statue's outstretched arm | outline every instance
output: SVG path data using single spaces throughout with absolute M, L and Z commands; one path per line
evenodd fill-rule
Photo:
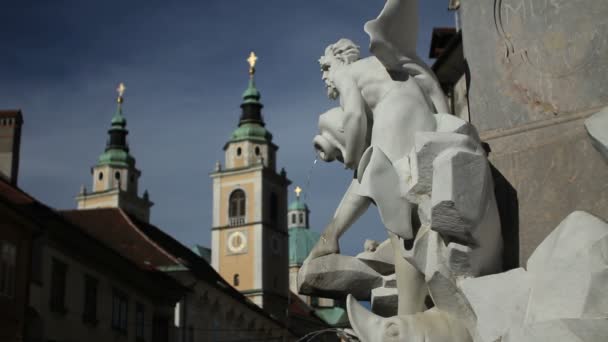
M 345 137 L 343 155 L 343 161 L 346 168 L 352 169 L 356 169 L 361 157 L 368 145 L 368 119 L 366 113 L 366 106 L 365 101 L 359 89 L 354 80 L 349 78 L 345 79 L 338 79 L 336 83 L 338 89 L 340 93 L 340 103 L 344 113 L 344 119 L 342 125 L 342 129 Z
M 372 201 L 367 197 L 358 195 L 357 190 L 359 183 L 354 178 L 343 197 L 331 221 L 326 227 L 319 240 L 311 252 L 308 258 L 311 259 L 325 255 L 335 253 L 339 253 L 339 249 L 338 240 L 343 233 L 366 211 Z

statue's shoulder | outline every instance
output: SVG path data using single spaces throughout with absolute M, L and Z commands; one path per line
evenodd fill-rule
M 373 56 L 369 56 L 358 60 L 348 65 L 349 71 L 353 73 L 360 74 L 377 74 L 382 71 L 387 70 L 377 57 Z

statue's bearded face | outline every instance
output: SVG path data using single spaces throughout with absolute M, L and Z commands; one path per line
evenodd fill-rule
M 334 100 L 338 98 L 339 94 L 338 90 L 335 85 L 330 76 L 330 70 L 332 63 L 335 63 L 335 61 L 331 61 L 327 57 L 321 64 L 322 79 L 326 85 L 327 91 L 327 95 L 330 99 Z

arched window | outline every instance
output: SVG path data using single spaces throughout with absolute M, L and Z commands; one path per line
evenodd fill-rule
M 304 223 L 304 217 L 303 213 L 300 213 L 299 216 L 299 223 L 302 224 Z
M 240 283 L 239 274 L 234 274 L 233 279 L 233 285 L 235 286 L 239 286 Z
M 291 216 L 292 220 L 291 219 L 293 225 L 294 224 L 296 223 L 296 215 L 294 212 Z
M 246 198 L 245 193 L 242 189 L 237 189 L 231 193 L 229 200 L 229 217 L 231 225 L 237 225 L 244 224 L 246 207 Z
M 238 147 L 236 151 L 237 152 L 237 156 L 241 156 L 242 152 L 242 151 L 241 147 Z
M 103 180 L 103 172 L 99 172 L 98 176 L 98 180 L 101 180 L 99 181 Z
M 115 178 L 116 180 L 120 180 L 120 173 L 121 172 L 117 171 L 115 173 Z
M 255 155 L 258 156 L 260 155 L 260 150 L 259 146 L 256 146 L 255 149 Z

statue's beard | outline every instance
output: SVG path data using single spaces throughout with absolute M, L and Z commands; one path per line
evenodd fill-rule
M 339 93 L 337 89 L 331 82 L 327 82 L 327 95 L 331 100 L 335 100 L 339 97 Z

